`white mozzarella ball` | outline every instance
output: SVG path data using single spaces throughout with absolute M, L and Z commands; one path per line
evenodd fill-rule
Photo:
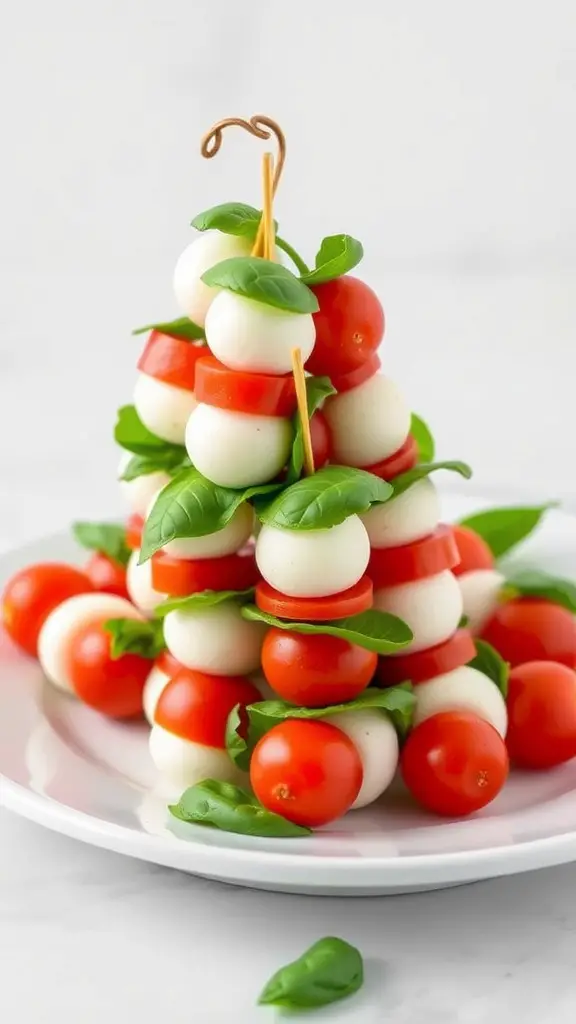
M 151 727 L 154 723 L 154 717 L 157 703 L 163 691 L 170 680 L 171 676 L 164 672 L 161 667 L 154 664 L 146 680 L 143 692 L 143 708 L 145 716 Z
M 458 582 L 451 572 L 445 571 L 417 581 L 377 590 L 374 595 L 374 608 L 395 615 L 407 623 L 413 633 L 413 640 L 398 653 L 402 655 L 432 647 L 448 639 L 457 628 L 462 616 L 462 599 Z
M 242 616 L 240 608 L 234 601 L 227 601 L 215 606 L 194 610 L 177 610 L 167 613 L 164 622 L 164 638 L 169 651 L 183 666 L 208 673 L 230 676 L 251 674 L 259 669 L 261 649 L 267 627 L 262 623 L 246 621 Z
M 166 600 L 166 595 L 155 590 L 152 584 L 152 564 L 150 560 L 139 566 L 138 561 L 141 550 L 137 549 L 131 554 L 127 567 L 126 586 L 131 600 L 146 616 L 151 616 L 160 603 Z
M 313 352 L 315 340 L 315 325 L 311 315 L 294 313 L 266 305 L 228 291 L 222 291 L 213 301 L 206 318 L 206 338 L 212 352 L 222 363 L 233 370 L 282 375 L 290 372 L 292 368 L 292 349 L 300 348 L 304 364 Z
M 69 658 L 70 644 L 79 632 L 93 624 L 115 618 L 128 618 L 141 620 L 142 616 L 130 602 L 121 597 L 105 593 L 88 593 L 69 598 L 55 608 L 45 621 L 40 632 L 38 640 L 38 657 L 44 673 L 51 682 L 61 689 L 72 692 L 73 688 L 69 677 Z
M 491 724 L 504 739 L 507 728 L 507 712 L 505 702 L 496 684 L 486 675 L 471 666 L 462 666 L 452 671 L 438 676 L 414 687 L 416 702 L 414 726 L 439 713 L 454 711 L 466 711 L 477 715 Z
M 159 471 L 140 476 L 130 481 L 120 481 L 120 486 L 123 497 L 132 513 L 146 517 L 151 502 L 163 488 L 171 481 L 171 477 L 163 471 Z M 132 457 L 131 453 L 126 452 L 122 456 L 119 467 L 119 477 L 123 473 Z
M 395 774 L 399 756 L 399 745 L 396 731 L 389 718 L 378 709 L 365 709 L 328 716 L 323 720 L 342 730 L 353 742 L 358 752 L 363 767 L 363 781 L 359 794 L 350 809 L 358 809 L 366 806 L 374 801 L 388 788 Z
M 499 596 L 505 582 L 505 577 L 498 571 L 491 569 L 480 569 L 463 573 L 457 577 L 460 587 L 463 600 L 463 611 L 467 618 L 468 628 L 475 633 L 480 632 L 488 621 L 496 611 L 499 603 Z
M 247 503 L 243 503 L 238 508 L 229 522 L 224 528 L 208 535 L 194 538 L 183 538 L 169 542 L 162 550 L 171 557 L 182 559 L 198 559 L 219 558 L 236 552 L 244 546 L 252 534 L 254 522 L 254 515 L 252 507 Z
M 429 478 L 423 478 L 394 499 L 373 507 L 361 517 L 366 528 L 373 548 L 386 548 L 404 545 L 420 539 L 432 533 L 439 523 L 441 510 L 439 497 L 435 486 Z
M 213 482 L 223 487 L 240 488 L 272 481 L 287 463 L 293 438 L 293 429 L 289 419 L 248 414 L 226 410 L 199 403 L 188 422 L 185 441 L 188 454 L 194 466 L 205 476 Z
M 359 516 L 353 514 L 340 524 L 328 529 L 308 531 L 278 529 L 264 524 L 256 542 L 256 560 L 261 575 L 272 587 L 284 594 L 293 597 L 319 597 L 337 594 L 355 585 L 366 572 L 370 555 L 370 545 L 367 532 Z
M 149 748 L 151 757 L 158 771 L 173 785 L 183 790 L 206 779 L 214 779 L 219 781 L 236 783 L 244 780 L 245 776 L 238 770 L 225 750 L 208 746 L 179 737 L 169 732 L 157 724 L 154 724 L 149 737 Z
M 173 284 L 176 299 L 183 312 L 198 325 L 204 326 L 208 309 L 220 289 L 208 287 L 200 278 L 210 268 L 226 259 L 241 256 L 249 256 L 253 242 L 249 239 L 228 235 L 215 231 L 209 231 L 202 234 L 186 247 L 179 258 L 174 271 Z
M 411 411 L 397 387 L 389 378 L 377 373 L 360 386 L 327 399 L 323 408 L 330 427 L 333 450 L 332 462 L 350 466 L 366 467 L 386 459 L 402 447 L 409 433 L 411 420 Z
M 137 412 L 144 425 L 156 436 L 171 443 L 183 445 L 186 427 L 190 415 L 197 405 L 194 392 L 162 381 L 143 373 L 139 373 L 134 390 L 133 401 Z

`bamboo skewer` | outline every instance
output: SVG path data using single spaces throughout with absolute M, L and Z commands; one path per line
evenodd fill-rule
M 296 347 L 292 351 L 292 366 L 299 413 L 302 426 L 304 454 L 304 469 L 305 475 L 313 475 L 315 471 L 308 405 L 304 368 L 300 348 Z

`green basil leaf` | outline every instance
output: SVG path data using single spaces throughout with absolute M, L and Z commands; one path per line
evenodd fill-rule
M 191 341 L 205 340 L 205 333 L 203 328 L 196 324 L 187 317 L 181 317 L 168 322 L 160 322 L 146 325 L 133 330 L 132 335 L 134 336 L 149 332 L 154 331 L 182 340 Z
M 300 707 L 281 700 L 262 701 L 248 706 L 247 710 L 252 730 L 249 735 L 257 740 L 277 722 L 293 718 L 309 720 L 318 719 L 345 712 L 369 709 L 377 709 L 387 713 L 397 729 L 403 736 L 411 726 L 416 700 L 410 683 L 381 689 L 374 687 L 369 687 L 353 700 L 346 703 L 317 708 Z
M 156 472 L 163 471 L 173 476 L 182 469 L 191 467 L 191 463 L 184 448 L 174 445 L 173 450 L 169 449 L 165 451 L 158 450 L 158 453 L 150 456 L 133 455 L 122 472 L 120 479 L 127 482 Z
M 130 559 L 131 552 L 126 543 L 126 531 L 124 526 L 117 524 L 90 522 L 77 522 L 72 525 L 72 531 L 76 540 L 82 547 L 105 555 L 118 564 L 125 567 Z
M 275 723 L 272 719 L 262 716 L 245 714 L 244 720 L 240 713 L 240 705 L 236 705 L 229 714 L 227 721 L 225 735 L 225 743 L 227 752 L 232 761 L 240 770 L 248 772 L 253 749 L 259 740 Z
M 569 580 L 553 576 L 545 572 L 537 570 L 523 570 L 506 577 L 505 589 L 506 595 L 540 598 L 561 606 L 576 614 L 576 584 Z
M 412 469 L 394 478 L 393 482 L 394 498 L 403 493 L 414 484 L 422 479 L 439 470 L 445 470 L 455 472 L 466 479 L 470 479 L 472 475 L 472 470 L 469 465 L 461 461 L 441 461 L 443 462 L 423 463 L 418 465 Z
M 327 397 L 336 393 L 336 390 L 327 376 L 311 377 L 306 378 L 306 385 L 309 419 L 311 419 L 314 413 L 320 408 Z M 294 440 L 286 480 L 288 485 L 300 479 L 304 463 L 304 448 L 302 422 L 298 411 L 294 419 Z
M 181 820 L 212 827 L 228 832 L 245 835 L 284 838 L 298 837 L 310 834 L 311 830 L 297 825 L 278 815 L 263 808 L 248 792 L 233 784 L 217 780 L 207 779 L 187 789 L 180 799 L 175 811 L 173 807 L 169 807 L 170 812 Z
M 508 682 L 510 666 L 500 655 L 494 647 L 485 641 L 475 638 L 475 644 L 477 653 L 475 658 L 469 664 L 469 666 L 478 670 L 490 678 L 496 685 L 502 694 L 503 698 L 506 700 L 508 692 Z
M 111 619 L 104 623 L 104 629 L 112 636 L 111 655 L 113 660 L 120 658 L 124 654 L 137 654 L 148 659 L 155 659 L 165 648 L 161 623 L 152 621 L 143 621 L 125 618 Z
M 279 309 L 301 314 L 314 313 L 319 307 L 316 297 L 304 283 L 285 267 L 281 264 L 258 257 L 247 256 L 229 258 L 217 264 L 202 275 L 202 281 L 210 287 L 220 287 L 245 297 Z
M 495 558 L 500 558 L 532 533 L 548 510 L 556 506 L 557 502 L 550 502 L 537 506 L 524 506 L 495 508 L 468 516 L 460 520 L 460 524 L 474 531 L 487 543 Z
M 217 230 L 225 234 L 255 239 L 263 213 L 252 206 L 242 203 L 230 202 L 215 206 L 199 214 L 192 221 L 190 225 L 199 231 Z
M 306 635 L 329 635 L 341 638 L 351 643 L 382 655 L 395 653 L 408 645 L 413 638 L 412 632 L 408 625 L 396 616 L 375 609 L 371 609 L 353 616 L 333 621 L 312 623 L 283 620 L 264 612 L 255 605 L 245 605 L 242 610 L 242 616 L 251 621 L 260 621 L 279 629 Z
M 364 253 L 362 244 L 351 236 L 343 234 L 324 237 L 315 259 L 315 269 L 303 275 L 301 279 L 308 285 L 317 285 L 341 276 L 349 272 L 362 260 Z
M 416 414 L 412 412 L 410 433 L 414 438 L 416 442 L 419 454 L 419 462 L 428 463 L 433 462 L 435 454 L 435 442 L 432 434 L 428 426 L 424 420 Z
M 254 587 L 243 591 L 224 590 L 218 591 L 207 590 L 191 594 L 185 597 L 173 597 L 162 603 L 155 609 L 155 615 L 160 618 L 173 611 L 193 611 L 214 606 L 229 600 L 243 601 L 254 595 Z
M 134 406 L 128 405 L 121 407 L 118 411 L 118 418 L 114 431 L 114 439 L 118 445 L 136 455 L 151 456 L 176 448 L 181 450 L 184 455 L 186 450 L 181 446 L 172 445 L 152 433 L 142 422 Z
M 339 524 L 351 515 L 368 511 L 372 504 L 386 502 L 393 494 L 393 487 L 388 483 L 361 469 L 333 465 L 321 469 L 311 476 L 302 479 L 289 486 L 267 502 L 260 502 L 257 513 L 263 523 L 279 528 L 308 530 L 329 528 Z
M 267 983 L 258 1000 L 259 1004 L 277 1006 L 291 1010 L 319 1008 L 351 996 L 360 989 L 364 981 L 363 962 L 360 952 L 342 939 L 327 936 L 315 943 L 298 959 L 281 968 Z

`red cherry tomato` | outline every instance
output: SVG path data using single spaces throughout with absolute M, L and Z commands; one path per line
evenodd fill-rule
M 500 605 L 482 631 L 481 637 L 492 645 L 512 667 L 531 661 L 554 661 L 562 663 L 572 668 L 576 666 L 576 622 L 573 614 L 563 607 L 543 600 L 527 598 L 517 598 Z
M 428 577 L 450 569 L 457 563 L 458 554 L 451 527 L 441 524 L 433 533 L 422 539 L 402 546 L 390 548 L 375 548 L 371 550 L 370 560 L 367 572 L 377 588 L 398 585 Z
M 422 683 L 439 675 L 447 673 L 469 663 L 477 655 L 473 637 L 467 629 L 458 629 L 448 640 L 433 647 L 411 654 L 380 658 L 377 673 L 378 683 L 382 686 L 390 686 L 409 681 L 415 684 Z
M 166 383 L 188 390 L 194 390 L 195 382 L 196 364 L 199 359 L 206 355 L 206 346 L 194 344 L 189 341 L 164 334 L 157 331 L 152 331 L 137 365 L 139 371 Z
M 250 765 L 250 781 L 257 799 L 268 809 L 302 826 L 313 827 L 324 825 L 343 815 L 356 799 L 363 780 L 363 769 L 357 749 L 347 735 L 333 725 L 319 721 L 308 721 L 291 719 L 276 725 L 260 739 L 254 750 Z
M 129 718 L 141 715 L 143 689 L 153 663 L 148 659 L 136 654 L 125 654 L 114 660 L 111 655 L 111 636 L 104 628 L 104 620 L 89 625 L 78 631 L 71 640 L 68 655 L 69 676 L 74 692 L 84 703 L 107 716 L 115 718 Z
M 129 599 L 126 583 L 126 568 L 103 554 L 96 552 L 90 559 L 85 567 L 85 571 L 93 586 L 96 591 L 114 594 Z
M 331 432 L 326 418 L 321 411 L 317 411 L 313 415 L 310 421 L 310 428 L 314 465 L 315 469 L 320 469 L 328 463 L 332 455 L 332 447 Z
M 508 774 L 508 757 L 505 744 L 499 734 L 490 724 L 473 714 L 462 712 L 444 712 L 425 720 L 410 733 L 401 755 L 401 769 L 405 784 L 417 801 L 427 809 L 437 814 L 450 817 L 464 816 L 479 810 L 491 802 L 503 788 Z
M 212 356 L 204 355 L 196 365 L 195 394 L 199 402 L 225 409 L 252 414 L 290 418 L 296 412 L 297 402 L 293 374 L 280 375 L 258 374 L 247 371 L 232 371 Z
M 161 693 L 155 712 L 155 722 L 171 733 L 187 740 L 220 749 L 225 749 L 225 732 L 228 715 L 236 705 L 244 706 L 261 700 L 261 693 L 248 678 L 212 675 L 182 667 L 173 677 Z
M 262 653 L 262 670 L 267 681 L 275 692 L 283 699 L 296 704 L 309 707 L 319 707 L 346 702 L 353 699 L 367 687 L 373 677 L 377 663 L 377 655 L 345 640 L 327 635 L 307 635 L 288 632 L 277 628 L 271 628 L 265 636 Z
M 349 373 L 340 375 L 332 373 L 330 378 L 333 385 L 339 394 L 353 389 L 364 383 L 377 373 L 381 367 L 381 361 L 378 355 L 374 352 L 365 362 Z
M 333 596 L 314 598 L 295 598 L 285 595 L 271 587 L 266 581 L 261 581 L 256 585 L 255 602 L 261 610 L 277 617 L 296 621 L 313 622 L 330 621 L 357 614 L 372 607 L 373 601 L 373 589 L 372 582 L 366 575 L 354 586 Z
M 253 546 L 248 546 L 240 552 L 216 558 L 198 559 L 177 559 L 160 552 L 152 556 L 152 585 L 159 593 L 163 593 L 176 597 L 184 597 L 190 594 L 210 590 L 246 590 L 254 586 L 260 577 L 256 564 Z
M 413 468 L 417 463 L 419 459 L 419 452 L 416 440 L 410 433 L 403 445 L 392 455 L 376 464 L 366 467 L 365 471 L 373 474 L 386 481 L 391 481 L 397 476 Z
M 133 514 L 128 518 L 126 526 L 126 543 L 129 549 L 133 551 L 141 547 L 143 529 L 144 525 L 144 521 L 143 517 L 137 514 Z
M 316 331 L 316 337 L 314 349 L 306 364 L 306 369 L 313 374 L 323 374 L 339 376 L 351 373 L 370 359 L 382 340 L 385 325 L 383 309 L 375 293 L 359 279 L 346 275 L 312 288 L 319 302 L 319 311 L 313 314 Z
M 492 569 L 496 563 L 490 548 L 481 536 L 470 528 L 459 525 L 453 525 L 453 534 L 458 550 L 460 559 L 459 564 L 454 567 L 452 571 L 456 575 L 475 570 Z
M 59 563 L 43 563 L 30 566 L 22 570 L 12 577 L 5 588 L 2 598 L 2 617 L 5 629 L 8 634 L 15 643 L 29 654 L 36 657 L 38 636 L 47 616 L 62 602 L 72 596 L 93 591 L 94 587 L 85 572 L 68 565 Z
M 184 667 L 169 651 L 165 650 L 157 657 L 154 663 L 155 666 L 166 675 L 170 677 L 174 676 L 178 671 Z
M 506 742 L 511 760 L 521 767 L 536 769 L 546 769 L 560 764 L 576 756 L 576 673 L 565 665 L 549 661 L 535 661 L 517 666 L 510 672 L 507 702 L 508 714 L 508 727 Z

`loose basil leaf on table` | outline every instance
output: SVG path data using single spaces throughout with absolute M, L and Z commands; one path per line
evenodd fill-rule
M 184 446 L 174 445 L 154 435 L 143 423 L 133 405 L 122 406 L 118 411 L 118 418 L 114 430 L 114 439 L 119 446 L 136 455 L 147 457 L 156 457 L 163 454 L 179 452 L 182 458 L 187 455 Z
M 535 570 L 524 570 L 507 576 L 503 589 L 506 596 L 510 598 L 515 596 L 539 598 L 561 606 L 576 614 L 576 585 L 573 581 L 551 575 L 543 571 Z
M 387 501 L 394 494 L 392 485 L 361 469 L 332 465 L 319 470 L 311 476 L 293 483 L 267 502 L 259 501 L 257 513 L 263 523 L 279 528 L 309 530 L 330 528 L 341 523 L 354 513 L 364 513 L 374 504 Z
M 202 275 L 202 281 L 210 287 L 219 287 L 275 308 L 299 314 L 308 314 L 316 312 L 320 306 L 313 292 L 289 270 L 280 263 L 256 257 L 248 256 L 229 258 L 217 264 Z
M 449 460 L 443 461 L 419 464 L 412 469 L 395 477 L 392 483 L 394 493 L 393 497 L 397 497 L 409 488 L 432 473 L 441 470 L 449 471 L 457 473 L 465 479 L 470 479 L 472 475 L 472 470 L 470 466 L 463 461 Z
M 506 699 L 508 692 L 508 683 L 510 667 L 508 663 L 503 659 L 493 646 L 485 641 L 475 638 L 474 642 L 476 647 L 477 652 L 475 658 L 469 663 L 469 667 L 475 668 L 490 678 L 496 685 L 502 694 L 503 698 Z
M 302 421 L 298 411 L 294 419 L 294 438 L 290 460 L 288 466 L 286 481 L 288 485 L 296 481 L 300 478 L 304 464 L 304 447 Z M 327 397 L 337 393 L 328 377 L 324 376 L 306 378 L 306 387 L 309 419 L 311 419 L 314 413 L 320 408 Z
M 112 636 L 111 651 L 111 656 L 114 661 L 125 654 L 137 654 L 145 658 L 154 659 L 165 649 L 162 627 L 162 623 L 155 621 L 144 621 L 127 618 L 109 619 L 104 625 L 104 629 Z
M 498 559 L 508 552 L 531 534 L 537 527 L 548 510 L 557 506 L 557 502 L 550 502 L 535 506 L 520 506 L 495 508 L 473 514 L 460 520 L 459 524 L 472 530 L 484 539 L 494 556 Z
M 391 614 L 374 609 L 370 609 L 352 616 L 332 621 L 312 623 L 283 620 L 263 611 L 255 605 L 249 604 L 242 608 L 242 616 L 249 620 L 262 622 L 279 629 L 306 635 L 328 635 L 340 638 L 381 655 L 394 654 L 408 645 L 413 638 L 413 634 L 409 626 L 402 620 Z
M 191 468 L 191 463 L 184 448 L 180 446 L 175 445 L 167 447 L 166 452 L 159 449 L 157 453 L 149 456 L 137 455 L 132 456 L 121 474 L 120 481 L 129 482 L 142 476 L 149 475 L 156 472 L 164 472 L 172 476 L 183 468 Z
M 126 543 L 126 531 L 124 526 L 117 524 L 81 521 L 73 524 L 72 531 L 77 542 L 84 548 L 103 554 L 121 566 L 126 567 L 130 558 L 131 552 Z
M 315 268 L 300 277 L 308 285 L 317 285 L 339 277 L 347 273 L 360 263 L 364 255 L 363 246 L 359 241 L 347 234 L 338 234 L 324 238 L 315 259 Z
M 334 937 L 325 937 L 314 944 L 299 958 L 276 972 L 266 985 L 259 998 L 259 1004 L 277 1006 L 291 1010 L 302 1010 L 322 1007 L 351 996 L 361 988 L 364 980 L 363 960 L 359 951 L 344 940 Z
M 161 618 L 173 611 L 195 611 L 214 606 L 231 600 L 240 601 L 247 600 L 254 595 L 254 588 L 250 588 L 243 591 L 224 590 L 220 591 L 207 590 L 194 593 L 185 597 L 173 597 L 157 606 L 155 610 L 155 615 Z
M 410 433 L 414 438 L 417 445 L 419 456 L 419 461 L 425 463 L 432 463 L 435 455 L 435 442 L 429 427 L 423 419 L 416 414 L 412 412 L 411 421 Z
M 286 838 L 301 837 L 310 834 L 311 830 L 297 825 L 261 806 L 251 794 L 234 784 L 211 779 L 207 779 L 189 788 L 184 792 L 177 805 L 169 807 L 169 811 L 180 820 L 211 827 L 237 834 L 266 837 Z
M 154 331 L 182 340 L 191 341 L 205 341 L 205 333 L 204 328 L 196 324 L 187 317 L 181 317 L 170 321 L 153 323 L 137 328 L 132 331 L 132 335 L 135 336 Z

